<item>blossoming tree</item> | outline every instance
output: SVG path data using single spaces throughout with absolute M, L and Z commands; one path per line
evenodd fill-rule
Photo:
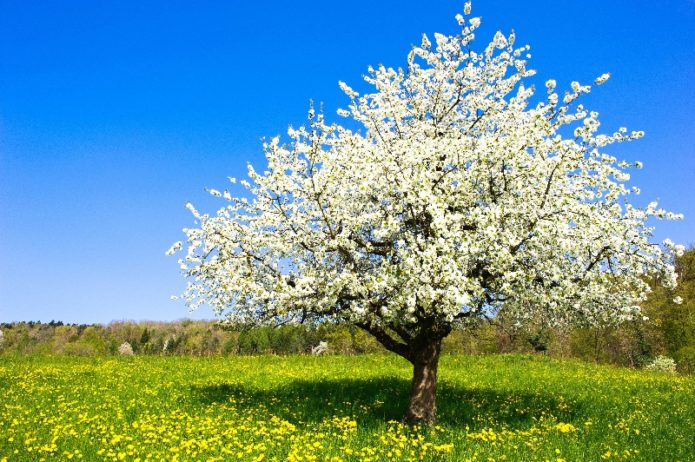
M 618 322 L 639 315 L 639 305 L 649 290 L 644 275 L 658 275 L 666 286 L 676 285 L 672 257 L 683 249 L 667 240 L 660 246 L 648 242 L 653 230 L 646 221 L 651 218 L 679 219 L 652 203 L 640 209 L 626 200 L 639 190 L 626 187 L 627 169 L 641 164 L 619 161 L 606 151 L 614 144 L 639 138 L 642 134 L 621 128 L 614 133 L 600 134 L 598 116 L 576 101 L 592 87 L 575 82 L 561 97 L 553 80 L 546 83 L 547 95 L 539 97 L 523 82 L 534 73 L 526 67 L 528 47 L 515 48 L 513 31 L 508 37 L 499 32 L 482 51 L 470 47 L 481 20 L 470 17 L 470 2 L 457 18 L 462 33 L 453 37 L 434 33 L 434 44 L 424 35 L 420 46 L 411 48 L 405 69 L 370 68 L 365 80 L 375 91 L 362 95 L 340 82 L 351 104 L 337 113 L 362 127 L 358 131 L 327 122 L 323 114 L 310 110 L 307 126 L 289 129 L 284 143 L 278 136 L 264 145 L 268 166 L 262 174 L 249 166 L 249 180 L 240 182 L 247 191 L 238 197 L 212 189 L 208 192 L 229 202 L 214 215 L 201 214 L 189 203 L 197 225 L 186 230 L 187 254 L 178 261 L 189 282 L 184 298 L 192 309 L 207 303 L 231 322 L 281 323 L 329 320 L 350 323 L 372 334 L 384 347 L 410 361 L 414 367 L 408 421 L 434 421 L 437 368 L 443 339 L 457 326 L 473 325 L 475 320 L 502 314 L 521 323 L 539 319 L 553 324 Z M 599 86 L 609 78 L 606 73 L 594 82 Z M 180 241 L 168 253 L 183 248 Z

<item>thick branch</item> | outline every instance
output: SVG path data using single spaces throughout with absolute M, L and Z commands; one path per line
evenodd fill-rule
M 411 360 L 411 354 L 409 346 L 404 343 L 398 341 L 392 337 L 382 328 L 372 323 L 364 322 L 355 323 L 355 325 L 369 333 L 377 339 L 386 349 L 399 355 L 406 359 Z

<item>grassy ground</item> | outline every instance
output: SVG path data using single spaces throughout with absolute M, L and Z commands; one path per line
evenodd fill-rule
M 406 404 L 411 370 L 406 362 L 393 356 L 375 356 L 188 358 L 162 357 L 120 358 L 0 357 L 0 461 L 57 460 L 199 460 L 356 461 L 360 460 L 543 461 L 639 460 L 656 461 L 695 460 L 695 379 L 528 356 L 444 357 L 440 368 L 439 397 L 439 425 L 432 428 L 410 428 L 399 423 Z

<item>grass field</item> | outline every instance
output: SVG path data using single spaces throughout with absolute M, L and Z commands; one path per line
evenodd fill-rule
M 407 400 L 411 367 L 395 356 L 259 357 L 208 358 L 154 357 L 118 358 L 0 357 L 0 461 L 81 460 L 211 460 L 342 461 L 411 460 L 546 461 L 637 460 L 660 461 L 695 460 L 695 379 L 536 357 L 518 356 L 445 356 L 441 362 L 439 389 L 439 425 L 431 428 L 411 428 L 399 423 Z

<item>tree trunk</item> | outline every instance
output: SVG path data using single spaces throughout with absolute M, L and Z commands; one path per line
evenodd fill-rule
M 413 365 L 413 371 L 414 371 L 409 405 L 405 418 L 409 423 L 424 423 L 428 424 L 436 422 L 436 389 L 438 364 L 441 350 L 441 339 L 436 339 L 425 344 L 413 354 L 411 361 Z

